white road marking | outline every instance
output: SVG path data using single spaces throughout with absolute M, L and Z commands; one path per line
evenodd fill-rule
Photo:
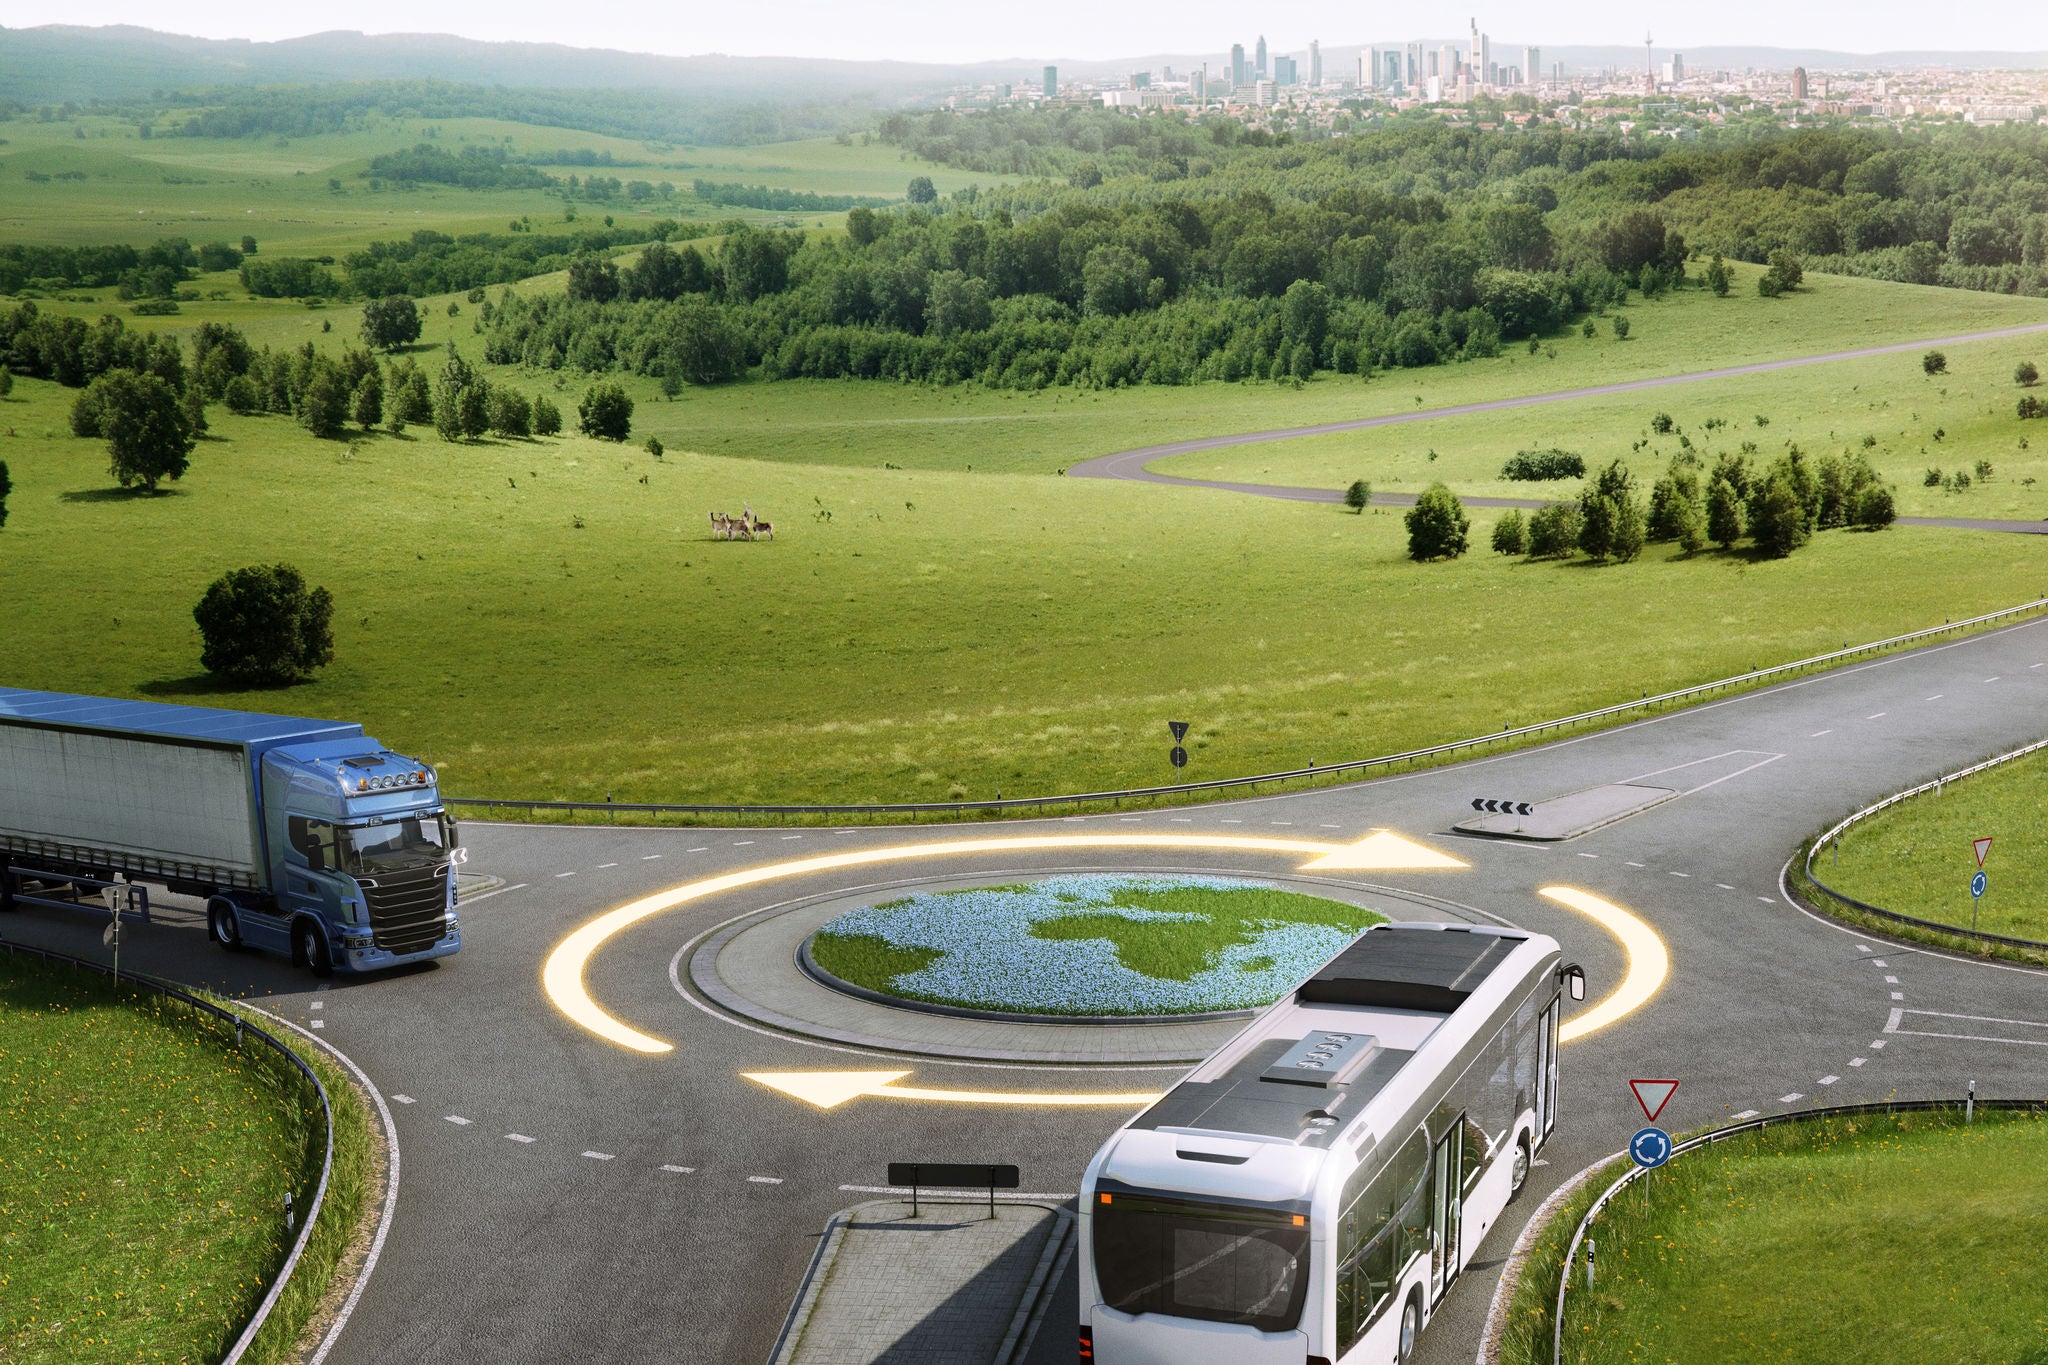
M 1866 717 L 1866 720 L 1873 720 L 1885 717 L 1889 712 L 1880 712 Z
M 1752 1109 L 1739 1112 L 1732 1117 L 1736 1120 L 1739 1121 L 1758 1116 L 1758 1111 Z
M 1761 902 L 1767 904 L 1776 904 L 1775 898 L 1760 896 L 1757 899 Z
M 781 836 L 783 841 L 796 840 L 801 840 L 804 836 L 800 834 L 793 834 L 791 835 Z
M 1328 829 L 1340 829 L 1342 826 L 1335 824 L 1321 824 L 1317 827 Z
M 1873 951 L 1868 945 L 1858 944 L 1856 949 L 1860 952 L 1869 952 Z
M 582 1157 L 600 1161 L 609 1161 L 614 1159 L 615 1154 L 604 1153 L 592 1150 L 581 1152 Z
M 1640 869 L 1646 866 L 1643 864 L 1631 861 L 1624 864 L 1627 866 Z
M 1887 967 L 1887 963 L 1882 960 L 1872 959 L 1871 964 L 1882 969 Z
M 1902 993 L 1898 992 L 1890 992 L 1890 999 L 1894 1001 L 1903 1001 L 1904 997 Z
M 576 871 L 566 871 L 555 875 L 558 879 L 576 876 Z
M 616 862 L 602 864 L 597 866 L 597 870 L 601 870 L 618 867 L 620 865 Z
M 1192 823 L 1192 818 L 1186 817 L 1169 817 L 1170 822 L 1185 823 Z
M 1937 701 L 1942 699 L 1946 694 L 1935 694 L 1925 699 L 1925 700 L 1929 702 Z
M 526 1144 L 534 1143 L 536 1139 L 529 1136 L 517 1133 L 505 1134 L 506 1139 L 517 1143 Z
M 1735 888 L 1727 884 L 1716 883 L 1717 889 L 1732 890 Z
M 394 1093 L 389 1097 L 400 1104 L 410 1105 L 416 1102 L 413 1097 L 402 1094 Z
M 2037 663 L 2033 665 L 2029 665 L 2030 669 L 2039 669 L 2045 666 L 2043 663 Z
M 1691 874 L 1674 871 L 1668 874 L 1672 876 L 1682 878 L 1689 878 Z
M 1826 729 L 1809 736 L 1813 738 L 1823 737 L 1833 732 L 1832 729 Z
M 749 1183 L 777 1185 L 784 1183 L 783 1178 L 754 1175 L 747 1177 Z
M 1577 855 L 1584 858 L 1598 859 L 1601 855 L 1580 851 Z
M 1223 819 L 1220 823 L 1233 824 L 1241 824 L 1245 822 L 1241 819 Z
M 1291 826 L 1294 822 L 1288 821 L 1275 820 L 1268 823 L 1277 826 Z
M 1997 675 L 1985 680 L 1985 684 L 1994 683 L 1999 680 L 2003 675 Z
M 708 846 L 703 846 L 685 850 L 689 853 L 708 851 Z
M 664 855 L 657 853 L 658 854 L 644 855 L 642 856 L 641 860 L 652 860 L 662 858 Z
M 1790 1104 L 1798 1101 L 1804 1097 L 1803 1092 L 1794 1092 L 1780 1098 L 1779 1102 L 1782 1104 Z
M 310 1022 L 310 1027 L 316 1030 L 324 1030 L 324 1020 L 320 1019 L 315 1019 Z
M 1140 822 L 1141 818 L 1139 817 L 1119 817 L 1120 822 Z
M 309 1008 L 313 1010 L 321 1010 L 325 1002 L 316 1000 L 310 1003 Z
M 1886 1045 L 1886 1041 L 1881 1039 L 1879 1040 L 1873 1040 L 1869 1045 L 1870 1049 L 1875 1050 L 1882 1050 Z
M 1886 983 L 1891 984 L 1899 984 L 1899 979 L 1894 975 L 1887 975 L 1885 978 Z
M 670 1164 L 664 1164 L 659 1168 L 666 1173 L 685 1174 L 693 1173 L 696 1168 Z
M 1947 1038 L 1960 1040 L 2048 1047 L 2048 1023 L 1988 1016 L 1976 1016 L 1929 1011 L 1893 1009 L 1884 1031 L 1888 1034 Z M 1977 1023 L 2036 1030 L 2043 1035 L 2035 1038 L 1990 1036 L 1904 1029 L 1901 1025 L 1908 1014 L 1935 1020 L 1952 1020 L 1962 1024 Z
M 1837 1075 L 1829 1075 L 1821 1078 L 1818 1083 L 1823 1086 L 1830 1086 L 1839 1081 L 1840 1077 Z
M 1679 793 L 1682 796 L 1688 796 L 1737 777 L 1785 757 L 1785 754 L 1773 754 L 1769 756 L 1735 771 Z
M 1858 1057 L 1850 1060 L 1849 1065 L 1853 1068 L 1859 1068 L 1866 1064 L 1868 1059 L 1863 1057 Z
M 470 1125 L 472 1121 L 465 1117 L 450 1115 L 444 1117 L 446 1121 L 459 1126 L 466 1126 Z
M 736 841 L 730 846 L 739 847 L 748 846 L 752 845 L 755 841 L 750 840 L 748 841 Z

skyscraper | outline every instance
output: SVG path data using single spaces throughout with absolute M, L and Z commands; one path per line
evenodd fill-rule
M 1469 63 L 1472 73 L 1472 79 L 1476 82 L 1487 80 L 1491 64 L 1489 37 L 1478 30 L 1475 17 L 1471 21 L 1470 54 Z
M 1246 62 L 1245 48 L 1240 42 L 1231 46 L 1231 61 L 1230 82 L 1233 87 L 1241 87 L 1249 84 Z
M 1320 87 L 1323 83 L 1323 70 L 1322 59 L 1318 40 L 1311 40 L 1309 47 L 1309 84 L 1313 87 Z
M 1808 76 L 1804 67 L 1796 67 L 1793 71 L 1791 81 L 1791 93 L 1793 99 L 1803 101 L 1808 98 Z
M 1293 86 L 1299 84 L 1299 65 L 1296 59 L 1288 55 L 1275 55 L 1272 64 L 1272 77 L 1275 85 L 1281 87 Z
M 1522 67 L 1525 82 L 1532 86 L 1541 82 L 1540 48 L 1531 46 L 1525 49 Z
M 1256 44 L 1256 78 L 1265 79 L 1269 73 L 1267 40 L 1260 34 Z
M 1056 98 L 1058 93 L 1057 66 L 1048 65 L 1043 68 L 1043 93 L 1046 98 Z

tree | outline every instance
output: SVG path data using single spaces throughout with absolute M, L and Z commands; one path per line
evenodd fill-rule
M 1093 248 L 1084 261 L 1082 272 L 1084 312 L 1117 317 L 1133 312 L 1145 306 L 1151 277 L 1150 265 L 1144 257 L 1127 247 L 1116 243 L 1104 243 Z
M 1525 554 L 1528 548 L 1528 535 L 1525 521 L 1519 509 L 1509 509 L 1495 524 L 1491 539 L 1491 546 L 1495 553 L 1511 556 Z
M 1281 301 L 1282 336 L 1289 345 L 1306 345 L 1313 351 L 1320 351 L 1328 332 L 1331 299 L 1328 289 L 1320 283 L 1308 280 L 1296 280 L 1287 289 Z
M 417 340 L 421 336 L 422 322 L 415 301 L 407 295 L 393 295 L 371 301 L 364 305 L 361 332 L 366 344 L 374 348 L 394 351 Z
M 122 487 L 139 487 L 153 494 L 162 480 L 177 480 L 186 470 L 194 441 L 177 391 L 156 375 L 115 368 L 93 380 L 78 402 L 91 413 L 95 434 L 107 440 L 111 474 Z
M 490 386 L 488 400 L 488 422 L 490 431 L 504 438 L 527 438 L 532 433 L 532 406 L 523 394 L 507 385 Z
M 1612 499 L 1589 493 L 1580 501 L 1581 527 L 1577 547 L 1598 563 L 1606 561 L 1614 549 L 1616 528 L 1619 517 L 1619 508 Z
M 190 433 L 195 437 L 209 430 L 209 424 L 205 415 L 206 395 L 197 383 L 192 383 L 185 388 L 180 397 L 181 408 L 185 415 Z
M 1768 258 L 1768 267 L 1759 283 L 1759 293 L 1767 297 L 1775 297 L 1798 288 L 1803 281 L 1803 268 L 1797 257 L 1788 251 L 1781 249 L 1770 252 Z
M 456 403 L 457 419 L 461 434 L 465 439 L 474 440 L 486 434 L 492 427 L 492 389 L 486 382 L 479 378 L 459 392 Z
M 4 527 L 6 521 L 7 511 L 6 502 L 12 488 L 11 478 L 5 461 L 0 461 L 0 527 Z
M 1583 516 L 1579 503 L 1549 503 L 1537 509 L 1528 520 L 1528 553 L 1532 558 L 1569 557 L 1578 544 L 1583 526 Z
M 1715 253 L 1704 273 L 1704 282 L 1716 297 L 1726 297 L 1731 290 L 1732 275 L 1720 254 Z
M 567 293 L 570 300 L 588 300 L 600 303 L 608 302 L 617 297 L 621 290 L 620 274 L 615 263 L 608 256 L 586 253 L 571 260 L 568 271 Z
M 633 402 L 620 385 L 609 382 L 602 382 L 591 387 L 578 405 L 579 429 L 586 437 L 622 442 L 630 436 Z
M 1646 524 L 1641 504 L 1633 498 L 1626 498 L 1618 502 L 1611 547 L 1612 556 L 1617 562 L 1626 563 L 1638 558 L 1645 543 Z
M 1616 313 L 1612 320 L 1613 333 L 1617 340 L 1626 340 L 1630 333 L 1630 322 L 1627 316 L 1621 313 Z
M 2014 375 L 2016 384 L 2025 387 L 2032 387 L 2039 382 L 2040 373 L 2035 363 L 2030 360 L 2022 360 L 2016 367 Z M 0 397 L 4 397 L 5 389 L 0 387 Z
M 299 419 L 302 425 L 315 436 L 324 438 L 338 435 L 349 418 L 351 395 L 342 374 L 332 362 L 321 356 L 309 374 L 299 407 Z
M 650 436 L 645 443 L 645 448 L 651 456 L 658 460 L 665 454 L 665 448 L 660 440 L 656 437 Z
M 258 248 L 257 239 L 252 235 L 244 234 L 240 240 L 240 250 L 245 255 L 257 255 Z
M 909 182 L 905 196 L 911 203 L 923 205 L 935 202 L 938 196 L 932 181 L 928 176 L 921 175 L 913 177 Z
M 1706 514 L 1697 496 L 1683 497 L 1678 503 L 1674 519 L 1674 537 L 1684 553 L 1690 555 L 1697 553 L 1706 545 Z
M 1727 477 L 1717 476 L 1710 485 L 1707 501 L 1707 534 L 1715 542 L 1729 550 L 1741 538 L 1744 532 L 1742 499 L 1735 486 Z
M 12 372 L 6 365 L 0 363 L 0 400 L 5 400 L 11 393 L 13 387 L 14 379 Z
M 472 367 L 452 350 L 452 345 L 436 386 L 432 407 L 432 420 L 437 432 L 444 441 L 456 441 L 462 439 L 468 429 L 463 408 L 463 396 L 467 391 L 481 382 Z
M 361 378 L 351 399 L 352 417 L 366 432 L 383 420 L 383 385 L 378 371 L 373 366 Z
M 1406 515 L 1410 558 L 1419 561 L 1460 557 L 1468 547 L 1469 521 L 1458 498 L 1440 481 L 1424 491 Z
M 545 395 L 537 395 L 533 402 L 532 421 L 535 434 L 541 436 L 554 436 L 559 434 L 562 426 L 562 420 L 559 408 Z
M 929 277 L 925 323 L 927 335 L 945 336 L 984 330 L 991 324 L 992 316 L 987 282 L 979 277 L 971 277 L 961 270 L 936 271 Z
M 1923 355 L 1922 363 L 1924 373 L 1931 376 L 1947 373 L 1947 361 L 1944 353 L 1939 350 L 1930 350 Z
M 1369 482 L 1361 479 L 1350 484 L 1346 491 L 1344 499 L 1345 505 L 1361 515 L 1369 503 L 1371 490 Z
M 1872 530 L 1881 529 L 1892 524 L 1896 517 L 1895 501 L 1891 490 L 1882 484 L 1873 483 L 1861 489 L 1854 511 L 1854 520 L 1857 525 Z
M 324 587 L 308 588 L 301 574 L 290 565 L 251 566 L 228 572 L 210 586 L 193 613 L 203 639 L 201 662 L 205 669 L 241 686 L 277 686 L 299 681 L 333 660 L 332 597 Z
M 1785 558 L 1807 541 L 1810 531 L 1798 491 L 1785 470 L 1773 468 L 1753 509 L 1750 529 L 1758 548 L 1773 557 Z

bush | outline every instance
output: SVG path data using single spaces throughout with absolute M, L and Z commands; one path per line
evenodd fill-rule
M 193 613 L 203 639 L 201 663 L 205 669 L 241 686 L 277 686 L 301 680 L 332 661 L 332 597 L 324 587 L 309 589 L 295 567 L 279 565 L 245 567 L 227 573 L 211 585 Z
M 2022 420 L 2029 420 L 2048 415 L 2048 403 L 2031 395 L 2023 395 L 2017 401 L 2016 409 L 2018 417 Z
M 1361 515 L 1370 501 L 1370 483 L 1363 479 L 1355 481 L 1347 488 L 1344 499 L 1345 505 Z
M 539 395 L 534 399 L 532 417 L 534 434 L 541 436 L 554 436 L 560 433 L 562 426 L 562 418 L 559 410 L 547 396 Z
M 1675 427 L 1674 419 L 1668 413 L 1660 412 L 1653 416 L 1650 425 L 1651 431 L 1658 434 L 1671 434 Z
M 1772 557 L 1786 557 L 1806 542 L 1810 534 L 1810 527 L 1797 489 L 1784 471 L 1775 468 L 1766 482 L 1753 510 L 1750 529 L 1757 547 Z
M 2040 374 L 2036 364 L 2030 360 L 2020 361 L 2016 367 L 2014 377 L 2017 384 L 2024 387 L 2032 387 L 2039 382 Z
M 1583 477 L 1585 473 L 1584 458 L 1577 453 L 1557 448 L 1539 450 L 1522 450 L 1507 461 L 1502 468 L 1501 478 L 1513 481 L 1545 481 Z
M 1617 340 L 1626 340 L 1630 333 L 1631 324 L 1626 314 L 1616 313 L 1612 319 L 1613 334 Z
M 12 489 L 11 477 L 7 465 L 4 461 L 0 461 L 0 527 L 4 527 L 7 515 L 6 501 Z
M 395 295 L 367 302 L 363 310 L 361 333 L 366 343 L 374 348 L 392 351 L 417 340 L 421 334 L 422 323 L 417 307 L 412 298 L 404 295 Z
M 1797 289 L 1803 283 L 1803 268 L 1798 258 L 1788 251 L 1781 249 L 1770 252 L 1767 259 L 1768 267 L 1760 284 L 1760 291 L 1768 297 L 1776 297 L 1783 293 Z M 1765 281 L 1769 283 L 1769 288 L 1763 288 Z
M 1947 373 L 1947 361 L 1944 353 L 1939 350 L 1930 350 L 1923 355 L 1922 362 L 1924 373 L 1931 376 Z
M 1533 558 L 1568 558 L 1577 548 L 1583 527 L 1583 516 L 1578 503 L 1552 503 L 1536 510 L 1528 520 L 1528 554 Z
M 1706 512 L 1706 531 L 1709 538 L 1727 550 L 1743 537 L 1744 529 L 1743 500 L 1734 483 L 1728 477 L 1717 475 L 1709 487 Z
M 1895 500 L 1890 489 L 1880 484 L 1870 484 L 1860 491 L 1854 511 L 1854 520 L 1856 525 L 1872 530 L 1881 529 L 1892 524 L 1896 517 Z
M 1468 547 L 1469 521 L 1458 498 L 1439 481 L 1426 489 L 1406 515 L 1410 557 L 1417 561 L 1460 557 Z
M 1491 540 L 1491 547 L 1495 553 L 1512 556 L 1526 554 L 1528 547 L 1528 530 L 1520 509 L 1509 509 L 1494 525 Z
M 578 407 L 579 429 L 586 437 L 622 442 L 629 438 L 633 403 L 622 387 L 616 383 L 604 382 L 592 386 Z
M 645 443 L 645 448 L 650 455 L 657 459 L 662 457 L 665 449 L 661 441 L 656 437 L 650 436 Z
M 1993 478 L 1994 468 L 1992 462 L 1987 459 L 1979 459 L 1974 466 L 1977 479 L 1981 482 L 1988 482 Z
M 526 397 L 518 391 L 505 386 L 494 386 L 490 389 L 488 405 L 490 430 L 504 438 L 526 438 L 532 434 L 532 407 Z

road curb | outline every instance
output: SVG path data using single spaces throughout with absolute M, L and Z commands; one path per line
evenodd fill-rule
M 1549 1195 L 1530 1217 L 1509 1254 L 1496 1284 L 1482 1332 L 1475 1365 L 1498 1365 L 1511 1302 L 1527 1269 L 1534 1247 L 1564 1204 L 1591 1181 L 1593 1177 L 1625 1154 L 1615 1153 L 1597 1160 L 1572 1176 Z

